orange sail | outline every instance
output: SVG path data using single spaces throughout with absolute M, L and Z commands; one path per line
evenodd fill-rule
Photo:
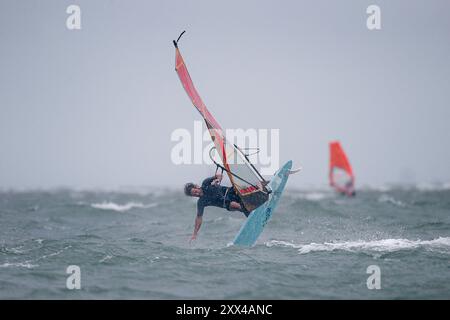
M 330 153 L 329 178 L 330 185 L 335 188 L 338 192 L 343 193 L 347 195 L 355 195 L 354 184 L 354 176 L 352 168 L 348 159 L 339 142 L 338 141 L 334 141 L 329 143 Z

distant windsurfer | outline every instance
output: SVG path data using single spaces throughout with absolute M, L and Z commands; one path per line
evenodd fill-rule
M 204 208 L 208 206 L 213 206 L 226 209 L 229 211 L 239 211 L 244 213 L 247 218 L 249 214 L 240 198 L 236 193 L 233 187 L 229 187 L 221 186 L 222 177 L 221 173 L 208 178 L 203 181 L 201 187 L 193 183 L 185 183 L 184 192 L 186 196 L 198 197 L 197 206 L 197 213 L 195 221 L 194 231 L 191 240 L 195 240 L 202 223 L 202 217 L 204 212 Z
M 356 192 L 354 187 L 354 183 L 351 179 L 350 181 L 347 181 L 344 186 L 340 186 L 333 183 L 330 183 L 331 186 L 335 188 L 337 192 L 338 192 L 342 195 L 351 197 L 356 195 Z
M 354 184 L 352 179 L 345 184 L 345 189 L 343 193 L 344 194 L 348 196 L 355 196 L 356 194 L 354 187 Z
M 336 191 L 343 195 L 351 197 L 356 195 L 354 184 L 354 180 L 355 180 L 352 168 L 348 159 L 339 141 L 333 141 L 329 143 L 330 156 L 329 177 L 330 186 L 334 187 Z

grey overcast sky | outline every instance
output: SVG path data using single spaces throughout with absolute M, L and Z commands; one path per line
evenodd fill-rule
M 344 1 L 171 1 L 80 1 L 45 0 L 35 1 L 1 0 L 0 6 L 0 188 L 72 187 L 83 188 L 113 188 L 121 186 L 177 186 L 189 180 L 197 181 L 215 170 L 207 165 L 173 165 L 169 154 L 175 144 L 169 138 L 175 128 L 193 129 L 193 121 L 201 118 L 189 102 L 174 70 L 174 49 L 171 42 L 183 30 L 188 30 L 179 44 L 195 84 L 207 106 L 224 128 L 280 128 L 280 162 L 290 159 L 305 169 L 288 183 L 295 187 L 321 186 L 327 183 L 328 157 L 328 141 L 337 139 L 342 142 L 355 171 L 357 185 L 378 185 L 392 183 L 450 182 L 450 104 L 450 2 L 413 0 L 397 1 L 362 0 Z M 376 3 L 381 9 L 381 30 L 369 31 L 366 26 L 366 7 Z M 67 8 L 71 3 L 81 7 L 81 30 L 70 31 L 66 28 Z

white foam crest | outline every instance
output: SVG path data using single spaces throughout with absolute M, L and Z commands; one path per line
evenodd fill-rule
M 123 205 L 114 203 L 115 202 L 104 202 L 100 203 L 97 203 L 91 204 L 91 207 L 96 208 L 94 209 L 109 210 L 121 212 L 124 212 L 134 208 L 149 208 L 157 206 L 157 203 L 145 204 L 144 204 L 137 202 L 130 202 Z
M 70 248 L 72 247 L 70 246 L 71 245 L 67 246 L 62 249 L 55 252 L 51 253 L 47 255 L 44 255 L 36 260 L 34 261 L 38 261 L 42 259 L 47 259 L 47 258 L 60 255 L 61 253 Z
M 320 201 L 324 199 L 330 198 L 334 196 L 334 194 L 329 192 L 312 191 L 308 192 L 300 191 L 302 192 L 294 193 L 290 192 L 290 196 L 291 196 L 297 199 L 312 201 Z
M 22 267 L 30 269 L 36 267 L 38 267 L 38 265 L 34 265 L 27 262 L 22 262 L 24 263 L 5 263 L 1 265 L 0 264 L 0 268 L 15 267 Z
M 271 240 L 265 243 L 265 245 L 269 247 L 278 246 L 283 246 L 288 247 L 299 248 L 300 245 L 297 245 L 291 242 L 284 241 L 278 240 Z
M 384 203 L 388 203 L 401 207 L 403 207 L 407 206 L 403 202 L 385 194 L 383 194 L 378 198 L 378 202 Z
M 23 246 L 19 246 L 19 247 L 10 248 L 6 248 L 6 251 L 9 252 L 13 253 L 14 254 L 21 254 L 25 252 L 24 250 L 20 250 L 24 247 Z
M 312 192 L 310 193 L 306 193 L 302 195 L 303 199 L 311 201 L 318 201 L 322 200 L 326 198 L 330 198 L 332 196 L 329 194 L 317 192 Z
M 387 185 L 380 185 L 376 186 L 371 186 L 367 188 L 370 190 L 382 192 L 387 192 L 392 190 L 392 187 Z
M 386 239 L 370 241 L 366 241 L 360 240 L 356 241 L 336 242 L 312 243 L 303 245 L 284 241 L 272 240 L 266 243 L 267 247 L 278 246 L 291 247 L 297 249 L 301 255 L 312 252 L 335 251 L 347 251 L 354 252 L 363 251 L 386 252 L 392 252 L 419 248 L 432 249 L 445 249 L 450 251 L 450 237 L 440 237 L 432 240 L 419 240 L 397 239 Z
M 420 191 L 443 191 L 450 190 L 450 182 L 447 182 L 443 183 L 420 183 L 415 186 L 416 189 Z
M 114 257 L 110 255 L 106 255 L 106 256 L 102 258 L 99 262 L 99 263 L 103 263 L 104 262 L 112 259 Z

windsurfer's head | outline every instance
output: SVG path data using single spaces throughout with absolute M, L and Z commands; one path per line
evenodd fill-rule
M 202 189 L 197 185 L 193 183 L 186 183 L 184 187 L 184 192 L 186 196 L 200 197 L 203 193 Z

